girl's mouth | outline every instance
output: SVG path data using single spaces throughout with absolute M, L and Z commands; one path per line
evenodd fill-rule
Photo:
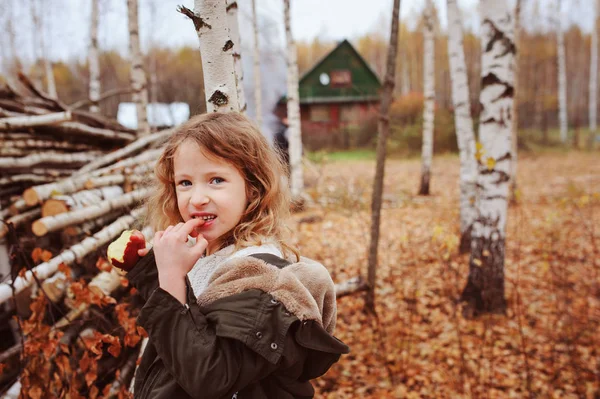
M 192 216 L 192 218 L 197 219 L 195 218 L 200 218 L 204 220 L 204 224 L 198 227 L 198 230 L 200 230 L 206 227 L 208 227 L 212 225 L 217 217 L 216 215 L 208 215 L 204 216 Z

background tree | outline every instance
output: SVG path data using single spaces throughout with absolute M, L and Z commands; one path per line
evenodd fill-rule
M 234 44 L 230 37 L 225 2 L 217 0 L 194 0 L 194 12 L 181 5 L 178 10 L 193 21 L 200 43 L 200 52 L 202 56 L 202 62 L 205 88 L 206 92 L 206 104 L 207 112 L 226 112 L 239 111 L 239 100 L 237 96 L 237 88 L 235 77 L 234 57 L 232 56 Z
M 292 196 L 297 200 L 301 199 L 304 190 L 304 186 L 302 164 L 302 144 L 300 120 L 299 88 L 298 83 L 298 72 L 296 48 L 291 29 L 290 12 L 290 0 L 284 0 L 284 19 L 286 39 L 287 84 L 287 103 L 288 133 L 290 160 L 290 179 Z
M 377 262 L 381 215 L 381 208 L 383 192 L 383 182 L 385 171 L 386 144 L 389 133 L 389 111 L 395 84 L 395 79 L 398 43 L 398 30 L 399 20 L 400 0 L 394 0 L 392 14 L 391 28 L 387 58 L 385 78 L 381 95 L 381 102 L 379 114 L 378 127 L 377 161 L 374 181 L 371 208 L 371 225 L 370 240 L 368 260 L 368 284 L 369 288 L 367 293 L 365 307 L 375 314 L 375 300 L 376 280 Z
M 466 301 L 465 314 L 470 316 L 483 312 L 504 313 L 506 309 L 504 290 L 505 234 L 507 214 L 507 200 L 510 178 L 512 107 L 514 91 L 513 86 L 513 65 L 515 50 L 513 16 L 504 0 L 483 0 L 481 5 L 482 61 L 480 104 L 482 108 L 480 116 L 479 135 L 480 146 L 477 152 L 479 172 L 478 179 L 477 218 L 473 226 L 471 251 L 468 281 L 460 299 Z
M 90 40 L 88 56 L 89 72 L 89 98 L 91 101 L 90 112 L 99 112 L 98 99 L 100 96 L 100 87 L 101 89 L 98 50 L 98 36 L 99 14 L 99 0 L 91 0 L 90 34 Z
M 435 47 L 434 20 L 433 16 L 434 10 L 434 5 L 432 0 L 427 0 L 426 3 L 424 17 L 424 29 L 423 33 L 424 37 L 424 91 L 425 101 L 423 115 L 423 131 L 421 179 L 419 195 L 429 195 L 430 190 L 431 168 L 433 149 L 433 142 L 435 107 Z
M 597 101 L 598 79 L 598 15 L 600 6 L 600 2 L 597 0 L 592 0 L 593 4 L 593 25 L 591 37 L 590 75 L 589 82 L 589 134 L 588 147 L 592 147 L 594 136 L 595 138 L 597 127 Z
M 252 0 L 252 19 L 254 43 L 254 50 L 253 65 L 254 69 L 253 73 L 254 77 L 254 90 L 255 108 L 257 125 L 261 128 L 262 124 L 262 90 L 260 64 L 260 53 L 259 34 L 258 19 L 256 11 L 256 0 Z
M 131 86 L 133 90 L 133 101 L 136 105 L 137 125 L 138 135 L 143 136 L 150 133 L 150 127 L 148 121 L 147 111 L 148 97 L 148 91 L 146 77 L 143 65 L 143 59 L 140 46 L 138 11 L 138 0 L 127 0 L 128 14 L 129 39 L 131 62 Z
M 239 109 L 241 113 L 245 113 L 247 107 L 243 83 L 244 79 L 241 54 L 241 40 L 238 21 L 238 3 L 234 0 L 229 0 L 226 7 L 228 22 L 230 37 L 234 44 L 232 55 L 234 60 L 237 95 L 239 103 Z
M 514 57 L 514 63 L 513 68 L 515 92 L 512 110 L 512 119 L 511 146 L 512 150 L 511 171 L 511 179 L 510 194 L 512 202 L 516 202 L 518 197 L 517 192 L 517 172 L 518 150 L 518 127 L 519 116 L 518 101 L 517 101 L 520 89 L 519 72 L 519 61 L 520 51 L 517 51 Z M 521 26 L 520 22 L 521 8 L 521 0 L 517 0 L 515 5 L 514 20 L 514 35 L 517 48 L 520 48 L 520 36 Z
M 556 0 L 556 26 L 557 48 L 558 78 L 559 117 L 560 129 L 560 138 L 563 143 L 567 141 L 568 130 L 567 97 L 567 84 L 565 52 L 565 44 L 563 28 L 562 5 L 562 0 Z
M 470 249 L 471 241 L 471 229 L 476 216 L 475 202 L 476 196 L 477 163 L 475 157 L 475 139 L 470 107 L 469 90 L 467 72 L 463 47 L 463 31 L 461 15 L 456 0 L 447 0 L 448 38 L 448 52 L 450 56 L 450 71 L 452 83 L 452 94 L 456 134 L 460 158 L 460 220 L 461 242 L 460 246 L 461 252 L 466 252 Z

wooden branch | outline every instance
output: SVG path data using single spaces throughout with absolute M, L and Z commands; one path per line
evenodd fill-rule
M 120 150 L 114 151 L 82 167 L 76 174 L 80 174 L 91 171 L 122 158 L 126 157 L 151 143 L 165 139 L 173 133 L 173 129 L 168 129 L 149 135 L 145 136 L 129 144 Z
M 29 89 L 33 93 L 48 103 L 48 102 L 55 107 L 63 110 L 67 110 L 67 106 L 57 99 L 50 96 L 34 85 L 27 75 L 26 75 L 20 71 L 18 73 L 18 77 L 21 83 Z
M 22 198 L 14 202 L 10 205 L 8 210 L 10 215 L 16 215 L 29 208 L 30 208 L 30 206 L 26 204 L 24 199 Z
M 70 225 L 79 224 L 104 215 L 113 210 L 124 208 L 132 205 L 146 198 L 150 193 L 150 189 L 140 189 L 123 195 L 120 197 L 103 201 L 97 204 L 73 211 L 52 216 L 44 217 L 35 221 L 32 225 L 32 231 L 37 236 L 43 236 L 50 232 L 56 231 Z
M 133 92 L 133 88 L 127 87 L 129 88 L 117 88 L 109 90 L 100 95 L 98 99 L 94 100 L 87 99 L 81 100 L 67 107 L 72 110 L 84 107 L 92 104 L 93 103 L 97 103 L 111 97 L 118 95 L 125 94 L 129 94 Z
M 29 155 L 21 158 L 9 157 L 0 157 L 0 169 L 26 168 L 46 163 L 65 165 L 77 165 L 90 162 L 99 156 L 100 152 L 95 151 L 76 153 L 61 153 L 48 151 Z
M 138 359 L 142 359 L 141 358 L 149 342 L 149 338 L 145 336 L 145 339 L 144 337 L 140 346 L 140 350 L 138 355 Z M 137 372 L 139 367 L 139 363 L 138 362 L 135 369 L 134 374 L 130 383 L 129 390 L 130 393 L 134 393 L 134 386 L 135 376 Z
M 54 149 L 76 151 L 88 151 L 96 149 L 95 147 L 87 144 L 79 143 L 74 143 L 67 141 L 58 141 L 55 139 L 35 139 L 34 136 L 29 135 L 29 137 L 24 137 L 17 139 L 13 139 L 0 137 L 0 144 L 3 148 L 26 149 Z
M 24 213 L 13 216 L 8 219 L 7 222 L 12 223 L 16 227 L 24 223 L 35 219 L 41 215 L 41 211 L 39 207 L 31 210 Z M 8 228 L 3 222 L 0 226 L 0 239 L 4 237 L 8 232 Z
M 138 166 L 143 164 L 147 164 L 151 163 L 153 168 L 157 160 L 162 153 L 164 149 L 159 148 L 145 151 L 141 153 L 134 157 L 124 159 L 116 163 L 103 168 L 94 170 L 95 171 L 90 172 L 91 176 L 99 176 L 127 168 L 127 167 Z
M 84 187 L 87 189 L 102 187 L 110 185 L 122 185 L 125 181 L 125 175 L 121 174 L 114 174 L 112 175 L 108 175 L 96 177 L 91 178 L 85 182 Z
M 109 224 L 117 218 L 122 214 L 122 210 L 116 210 L 118 211 L 111 212 L 103 216 L 93 220 L 84 223 L 78 226 L 72 226 L 66 227 L 61 233 L 62 238 L 63 236 L 63 241 L 71 241 L 75 237 L 79 237 L 83 235 L 92 235 L 94 230 Z
M 83 188 L 85 183 L 89 177 L 85 176 L 80 176 L 82 177 L 64 179 L 57 182 L 35 186 L 29 188 L 23 192 L 23 198 L 28 206 L 33 206 L 49 198 L 52 193 L 58 193 L 67 194 L 78 191 Z
M 58 266 L 62 263 L 69 265 L 76 261 L 81 261 L 86 255 L 113 240 L 124 230 L 129 228 L 144 212 L 144 208 L 139 208 L 134 210 L 130 213 L 121 217 L 92 236 L 73 246 L 48 261 L 41 264 L 26 272 L 24 277 L 17 277 L 14 282 L 0 283 L 0 304 L 13 296 L 13 285 L 15 293 L 19 293 L 32 284 L 34 280 L 33 275 L 34 272 L 39 280 L 44 280 L 52 275 L 58 270 Z
M 105 200 L 119 197 L 124 194 L 123 188 L 119 186 L 108 186 L 97 189 L 86 190 L 77 192 L 71 195 L 53 195 L 50 199 L 46 200 L 42 206 L 42 217 L 52 216 L 71 211 L 84 208 L 96 204 L 100 203 Z
M 48 126 L 48 129 L 58 131 L 66 135 L 73 134 L 94 137 L 118 140 L 126 141 L 128 142 L 134 140 L 134 135 L 117 131 L 93 127 L 84 124 L 79 122 L 64 122 L 57 125 Z M 1 123 L 0 128 L 1 130 Z
M 48 176 L 42 176 L 34 174 L 20 174 L 2 178 L 0 178 L 0 187 L 2 186 L 9 185 L 15 183 L 21 183 L 26 182 L 24 183 L 43 184 L 55 180 L 55 178 Z
M 126 386 L 127 381 L 129 380 L 130 376 L 133 377 L 133 373 L 137 370 L 136 364 L 138 356 L 138 353 L 134 351 L 127 360 L 121 369 L 120 368 L 119 378 L 115 379 L 111 385 L 109 392 L 107 397 L 113 397 L 117 396 L 122 386 Z
M 368 290 L 368 285 L 362 277 L 363 276 L 359 276 L 346 281 L 335 285 L 336 291 L 336 298 L 339 298 L 355 293 Z
M 0 119 L 0 129 L 5 131 L 31 127 L 55 124 L 71 120 L 72 116 L 70 111 L 64 111 L 66 112 L 61 112 L 42 115 L 30 116 L 32 115 L 6 118 Z

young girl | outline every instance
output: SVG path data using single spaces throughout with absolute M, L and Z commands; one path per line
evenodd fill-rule
M 302 257 L 284 239 L 284 219 L 289 213 L 289 195 L 281 160 L 253 124 L 243 115 L 213 113 L 195 117 L 174 131 L 156 165 L 157 189 L 148 204 L 148 217 L 156 232 L 151 250 L 140 250 L 141 260 L 128 274 L 129 280 L 146 301 L 138 317 L 138 323 L 149 333 L 149 341 L 136 374 L 134 388 L 135 398 L 311 398 L 315 394 L 309 380 L 324 374 L 349 348 L 333 336 L 336 314 L 335 289 L 327 270 L 318 263 Z

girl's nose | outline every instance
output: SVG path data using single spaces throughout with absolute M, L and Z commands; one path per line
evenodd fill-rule
M 192 195 L 191 202 L 192 204 L 196 206 L 200 206 L 205 205 L 211 200 L 209 198 L 205 193 L 201 192 L 196 192 Z

